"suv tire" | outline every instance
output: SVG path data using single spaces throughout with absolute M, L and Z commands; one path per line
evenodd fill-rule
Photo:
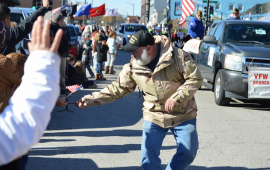
M 220 106 L 222 106 L 229 105 L 231 100 L 230 98 L 226 98 L 225 95 L 225 90 L 223 88 L 222 79 L 221 70 L 219 70 L 217 74 L 216 73 L 214 88 L 214 95 L 215 103 Z

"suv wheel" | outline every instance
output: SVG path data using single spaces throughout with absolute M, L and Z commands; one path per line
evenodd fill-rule
M 124 38 L 123 42 L 123 46 L 127 45 L 126 44 L 126 39 Z
M 225 90 L 223 88 L 223 84 L 221 83 L 222 81 L 221 71 L 220 69 L 216 75 L 215 79 L 214 92 L 215 103 L 218 105 L 222 106 L 229 105 L 230 103 L 231 98 L 230 100 L 230 98 L 226 98 L 225 95 Z

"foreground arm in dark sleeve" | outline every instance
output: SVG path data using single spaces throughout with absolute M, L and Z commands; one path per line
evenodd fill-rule
M 11 42 L 13 38 L 15 40 L 14 43 L 15 44 L 19 43 L 24 38 L 32 31 L 32 28 L 35 21 L 37 20 L 38 16 L 44 16 L 47 11 L 47 8 L 43 6 L 37 10 L 29 16 L 18 25 L 10 29 L 11 35 Z

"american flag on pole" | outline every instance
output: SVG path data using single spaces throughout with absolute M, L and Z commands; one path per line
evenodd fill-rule
M 179 26 L 183 25 L 185 22 L 185 18 L 189 16 L 193 13 L 194 13 L 194 11 L 196 7 L 193 1 L 194 0 L 183 0 L 182 3 L 182 15 L 180 21 Z
M 60 7 L 53 9 L 51 12 L 51 18 L 54 19 L 55 15 L 58 14 L 62 15 L 61 11 L 61 7 Z
M 171 14 L 171 10 L 170 5 L 171 7 L 171 1 L 169 0 L 167 0 L 167 25 L 169 32 L 169 36 L 171 40 L 171 31 L 172 27 Z
M 78 85 L 73 85 L 71 86 L 66 86 L 66 90 L 67 89 L 72 93 L 73 93 L 83 88 L 82 86 Z

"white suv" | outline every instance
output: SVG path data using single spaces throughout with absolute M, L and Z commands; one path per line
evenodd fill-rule
M 22 22 L 24 20 L 34 12 L 35 12 L 35 10 L 31 8 L 22 8 L 14 7 L 10 7 L 8 8 L 12 11 L 10 11 L 10 17 L 12 18 L 12 22 L 16 22 L 18 24 Z M 16 50 L 21 46 L 23 49 L 23 40 L 21 41 L 15 46 L 16 48 Z M 29 34 L 24 38 L 26 39 L 30 39 L 31 37 L 31 33 Z M 26 52 L 28 55 L 28 50 L 24 49 Z
M 129 40 L 133 34 L 137 31 L 139 25 L 141 26 L 141 30 L 146 30 L 148 31 L 145 25 L 133 23 L 125 23 L 121 24 L 118 28 L 116 32 L 117 34 L 117 43 L 121 44 L 122 46 L 126 45 L 129 41 Z

